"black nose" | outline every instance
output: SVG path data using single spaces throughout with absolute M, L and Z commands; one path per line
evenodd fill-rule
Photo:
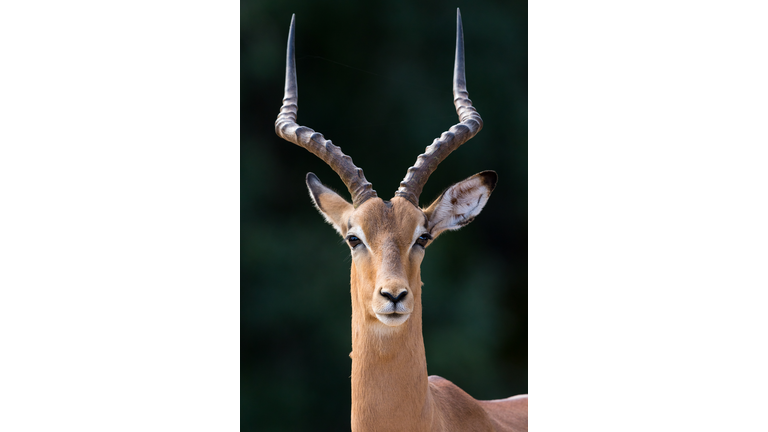
M 391 293 L 383 291 L 381 291 L 381 295 L 387 298 L 394 303 L 396 303 L 402 300 L 408 294 L 407 290 L 406 290 L 402 292 L 396 297 L 391 294 Z

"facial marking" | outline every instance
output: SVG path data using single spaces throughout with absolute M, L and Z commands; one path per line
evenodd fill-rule
M 370 249 L 370 247 L 366 237 L 363 231 L 360 227 L 356 226 L 352 226 L 351 224 L 348 224 L 349 229 L 347 231 L 346 238 L 349 238 L 350 236 L 354 236 L 360 239 L 364 246 L 368 249 Z
M 416 243 L 417 239 L 422 235 L 426 234 L 430 234 L 425 224 L 424 226 L 421 225 L 417 225 L 414 230 L 410 243 L 412 248 Z M 425 219 L 426 221 L 426 216 Z

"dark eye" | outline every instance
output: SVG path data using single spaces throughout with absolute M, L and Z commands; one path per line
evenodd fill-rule
M 362 241 L 357 237 L 353 235 L 349 235 L 351 236 L 347 237 L 347 242 L 349 243 L 350 247 L 354 248 L 362 243 Z
M 416 241 L 416 245 L 418 245 L 422 247 L 425 247 L 428 242 L 432 239 L 431 235 L 427 233 L 425 233 L 420 236 Z

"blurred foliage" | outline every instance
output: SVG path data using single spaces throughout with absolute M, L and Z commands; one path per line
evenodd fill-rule
M 484 122 L 484 130 L 445 160 L 431 177 L 422 194 L 422 205 L 427 205 L 447 186 L 488 168 L 498 172 L 499 184 L 483 213 L 467 228 L 441 236 L 428 250 L 422 267 L 425 341 L 429 372 L 449 379 L 478 399 L 502 398 L 527 391 L 527 3 L 523 1 L 462 1 L 449 5 L 443 2 L 394 0 L 386 2 L 242 0 L 241 7 L 241 418 L 243 431 L 336 431 L 349 429 L 351 351 L 348 247 L 312 206 L 304 182 L 306 172 L 315 172 L 325 184 L 349 196 L 336 174 L 314 155 L 275 136 L 274 124 L 282 99 L 287 34 L 292 12 L 297 18 L 296 50 L 300 97 L 299 123 L 321 132 L 355 160 L 383 199 L 392 197 L 407 169 L 430 142 L 458 121 L 453 107 L 451 90 L 454 54 L 456 5 L 461 8 L 464 26 L 468 91 Z

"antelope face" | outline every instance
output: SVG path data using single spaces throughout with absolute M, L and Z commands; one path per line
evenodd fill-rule
M 420 265 L 424 257 L 426 248 L 442 231 L 458 229 L 472 221 L 485 205 L 496 183 L 497 175 L 490 170 L 471 177 L 450 187 L 427 209 L 422 210 L 405 198 L 397 196 L 390 201 L 384 201 L 377 197 L 368 199 L 357 208 L 326 187 L 312 174 L 307 175 L 307 184 L 313 201 L 326 220 L 335 228 L 348 244 L 352 258 L 352 287 L 353 303 L 364 310 L 366 319 L 375 320 L 389 327 L 398 327 L 405 323 L 416 308 L 420 308 L 421 290 Z
M 350 247 L 353 263 L 353 278 L 357 279 L 358 297 L 370 317 L 388 326 L 398 326 L 406 322 L 413 311 L 416 301 L 420 296 L 420 265 L 424 255 L 426 245 L 432 237 L 428 230 L 427 219 L 423 212 L 406 200 L 397 197 L 387 203 L 379 198 L 368 200 L 355 211 L 351 215 L 347 221 L 347 231 L 342 234 Z
M 496 174 L 491 171 L 482 172 L 453 185 L 425 210 L 418 207 L 419 197 L 426 182 L 441 161 L 482 129 L 482 119 L 468 98 L 464 62 L 464 48 L 461 15 L 457 12 L 457 24 L 453 87 L 454 105 L 460 121 L 434 141 L 408 170 L 391 202 L 380 199 L 359 168 L 353 164 L 352 159 L 319 133 L 297 123 L 298 99 L 295 58 L 295 16 L 291 20 L 286 57 L 286 77 L 283 104 L 275 124 L 277 135 L 308 150 L 324 161 L 339 175 L 351 194 L 352 204 L 322 184 L 314 174 L 307 174 L 307 183 L 312 199 L 319 210 L 349 244 L 352 257 L 352 280 L 353 310 L 364 309 L 366 319 L 375 320 L 389 327 L 399 327 L 406 323 L 412 313 L 419 313 L 421 293 L 420 266 L 426 246 L 443 231 L 457 229 L 469 223 L 480 213 L 496 183 Z

